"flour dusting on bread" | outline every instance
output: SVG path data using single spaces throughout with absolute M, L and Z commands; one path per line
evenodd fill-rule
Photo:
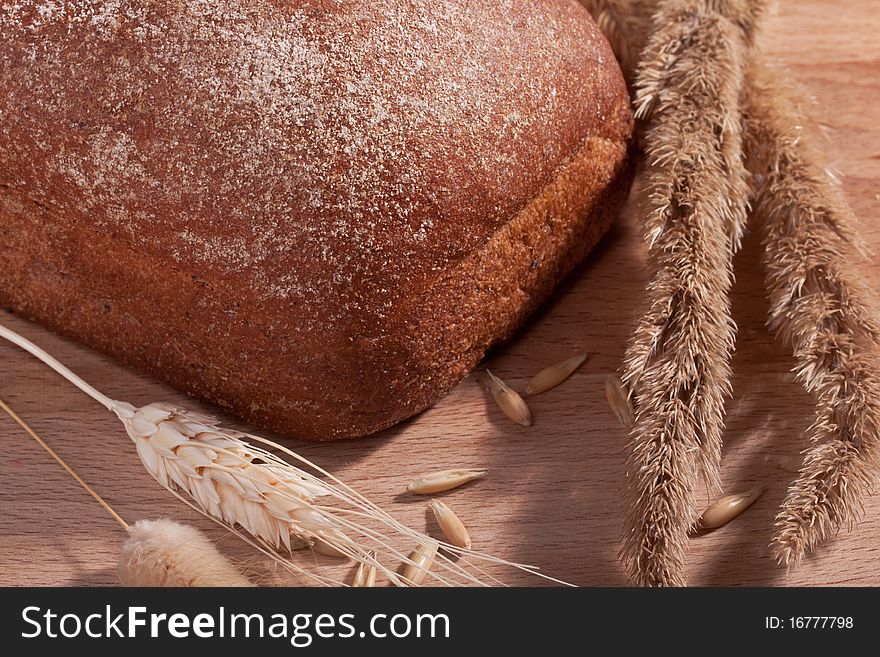
M 367 434 L 422 410 L 463 377 L 491 344 L 510 335 L 605 231 L 631 180 L 626 151 L 633 123 L 625 85 L 610 48 L 576 0 L 207 0 L 180 2 L 145 0 L 18 1 L 0 4 L 0 234 L 0 303 L 275 430 L 320 439 Z
M 134 248 L 171 253 L 183 269 L 193 262 L 226 275 L 236 271 L 267 299 L 288 297 L 305 304 L 326 303 L 328 295 L 356 286 L 376 301 L 375 287 L 405 286 L 433 279 L 490 236 L 526 203 L 584 137 L 583 126 L 604 122 L 605 98 L 590 104 L 576 101 L 586 77 L 603 77 L 602 69 L 578 71 L 595 39 L 592 26 L 571 2 L 546 12 L 516 1 L 417 0 L 265 2 L 261 0 L 208 0 L 200 3 L 142 2 L 21 2 L 0 8 L 1 32 L 28 52 L 15 62 L 6 48 L 3 67 L 19 101 L 33 104 L 32 125 L 5 129 L 0 161 L 24 166 L 12 184 L 101 230 L 124 233 Z M 29 153 L 16 145 L 24 131 L 44 134 L 44 161 L 28 166 Z M 62 144 L 48 138 L 55 122 L 76 128 Z M 524 60 L 523 43 L 542 54 Z M 300 267 L 301 258 L 315 262 L 315 268 Z M 354 303 L 357 296 L 340 293 L 339 298 Z M 71 48 L 81 56 L 64 58 Z

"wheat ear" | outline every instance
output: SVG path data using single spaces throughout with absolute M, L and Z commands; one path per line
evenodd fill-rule
M 39 445 L 76 480 L 79 485 L 94 498 L 129 535 L 122 547 L 117 572 L 123 585 L 163 587 L 174 586 L 248 587 L 253 585 L 226 557 L 221 554 L 210 540 L 195 528 L 166 519 L 139 521 L 130 525 L 53 449 L 15 412 L 0 398 L 0 407 Z
M 221 428 L 215 419 L 166 403 L 154 403 L 138 408 L 100 393 L 39 347 L 1 324 L 0 335 L 32 354 L 116 415 L 124 426 L 145 468 L 160 484 L 193 509 L 219 523 L 292 572 L 318 584 L 336 584 L 340 582 L 300 567 L 290 556 L 292 550 L 305 544 L 320 552 L 349 557 L 379 570 L 395 585 L 403 586 L 407 583 L 394 569 L 397 562 L 413 565 L 407 554 L 414 543 L 417 548 L 436 545 L 437 540 L 408 528 L 323 469 L 289 449 L 261 437 Z M 562 585 L 566 582 L 538 573 L 534 567 L 509 562 L 489 555 L 443 543 L 429 576 L 432 581 L 445 585 L 487 584 L 481 577 L 497 583 L 474 562 L 511 566 Z M 303 467 L 293 465 L 253 442 L 282 453 Z M 400 548 L 395 544 L 406 541 L 408 547 Z
M 808 431 L 812 443 L 777 515 L 772 550 L 778 562 L 793 565 L 827 536 L 851 525 L 860 515 L 863 497 L 869 492 L 880 461 L 880 322 L 875 296 L 854 267 L 865 251 L 856 231 L 856 218 L 811 142 L 802 100 L 772 71 L 757 61 L 750 71 L 746 108 L 749 160 L 757 178 L 756 213 L 763 226 L 765 282 L 770 302 L 769 326 L 794 351 L 796 377 L 816 399 L 816 419 Z
M 748 190 L 742 158 L 739 97 L 749 42 L 740 24 L 751 3 L 704 0 L 662 0 L 653 18 L 655 28 L 645 47 L 635 81 L 637 116 L 648 120 L 647 143 L 649 205 L 642 222 L 652 272 L 646 291 L 649 306 L 637 326 L 625 353 L 623 381 L 631 392 L 636 421 L 631 429 L 626 486 L 628 504 L 621 555 L 633 580 L 654 587 L 686 584 L 684 557 L 689 531 L 698 517 L 694 493 L 701 474 L 711 492 L 717 491 L 725 400 L 730 394 L 730 361 L 736 330 L 730 314 L 729 292 L 732 281 L 732 257 L 739 244 L 746 220 Z

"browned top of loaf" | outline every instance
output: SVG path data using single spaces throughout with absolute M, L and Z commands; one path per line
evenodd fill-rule
M 172 261 L 207 280 L 236 280 L 266 304 L 290 303 L 304 322 L 319 321 L 323 330 L 349 330 L 353 321 L 368 332 L 396 297 L 419 289 L 486 240 L 533 197 L 580 141 L 603 125 L 622 133 L 625 122 L 605 120 L 620 96 L 618 74 L 605 43 L 578 3 L 568 0 L 534 2 L 487 0 L 208 0 L 204 2 L 5 2 L 0 10 L 0 117 L 14 115 L 15 121 L 0 120 L 0 181 L 61 213 L 67 220 L 84 222 L 160 262 Z

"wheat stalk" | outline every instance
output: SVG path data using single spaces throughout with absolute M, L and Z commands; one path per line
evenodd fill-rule
M 566 583 L 535 571 L 534 567 L 512 563 L 483 553 L 455 547 L 408 528 L 320 467 L 281 445 L 255 435 L 224 429 L 213 418 L 166 403 L 151 403 L 139 408 L 110 398 L 92 387 L 42 349 L 1 324 L 0 335 L 39 359 L 119 417 L 145 468 L 160 484 L 192 508 L 225 527 L 291 571 L 317 584 L 339 584 L 335 580 L 302 568 L 290 557 L 297 540 L 320 551 L 346 556 L 382 572 L 394 585 L 404 586 L 410 583 L 387 563 L 403 563 L 408 569 L 420 567 L 395 545 L 405 541 L 420 554 L 443 547 L 433 560 L 432 570 L 419 574 L 418 582 L 427 577 L 441 585 L 485 584 L 483 577 L 496 582 L 473 562 L 480 562 L 513 567 L 560 584 Z M 266 448 L 279 451 L 299 465 L 290 464 Z
M 684 558 L 689 532 L 698 516 L 694 492 L 701 474 L 711 493 L 718 489 L 725 399 L 730 395 L 730 359 L 736 335 L 729 302 L 733 254 L 737 250 L 746 222 L 748 189 L 742 157 L 739 98 L 749 41 L 741 28 L 752 3 L 712 0 L 661 0 L 653 18 L 655 28 L 645 46 L 635 79 L 637 117 L 649 120 L 647 135 L 649 207 L 642 221 L 652 272 L 646 291 L 649 306 L 636 327 L 625 354 L 623 382 L 630 390 L 636 420 L 631 428 L 626 487 L 628 506 L 621 555 L 632 578 L 642 585 L 661 586 L 686 584 Z
M 129 536 L 122 547 L 117 572 L 124 586 L 183 586 L 242 587 L 252 586 L 251 582 L 222 554 L 210 540 L 195 528 L 166 519 L 138 521 L 130 525 L 51 447 L 10 407 L 0 398 L 0 408 L 5 412 L 41 447 L 74 478 L 79 485 L 97 501 L 126 532 Z
M 856 219 L 811 142 L 802 100 L 771 70 L 757 61 L 750 71 L 746 108 L 749 161 L 757 177 L 756 212 L 763 224 L 765 282 L 770 301 L 769 327 L 794 351 L 796 377 L 816 399 L 816 419 L 808 431 L 811 441 L 798 476 L 790 487 L 778 515 L 772 549 L 776 559 L 787 566 L 795 563 L 827 536 L 851 525 L 860 515 L 863 497 L 869 492 L 880 461 L 880 319 L 873 293 L 853 266 L 866 252 L 856 229 Z

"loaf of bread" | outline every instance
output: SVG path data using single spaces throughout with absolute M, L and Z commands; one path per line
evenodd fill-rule
M 203 0 L 197 3 L 144 0 L 59 2 L 20 0 L 0 7 L 0 304 L 268 428 L 310 440 L 368 435 L 416 413 L 435 402 L 473 368 L 492 344 L 509 337 L 607 230 L 632 182 L 628 150 L 633 125 L 627 92 L 612 52 L 585 10 L 574 0 Z

